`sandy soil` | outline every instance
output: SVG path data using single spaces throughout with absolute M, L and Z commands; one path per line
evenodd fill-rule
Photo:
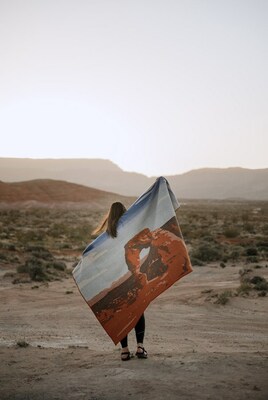
M 223 268 L 210 266 L 198 268 L 157 298 L 146 310 L 146 347 L 150 357 L 146 360 L 132 359 L 127 362 L 121 362 L 119 346 L 114 346 L 78 292 L 72 278 L 34 288 L 35 284 L 12 285 L 10 280 L 2 278 L 0 290 L 0 399 L 7 399 L 43 399 L 85 399 L 96 400 L 144 399 L 268 399 L 268 297 L 246 298 L 232 297 L 226 305 L 214 304 L 213 294 L 223 290 L 239 287 L 239 266 Z M 256 274 L 268 278 L 268 268 L 256 269 Z M 130 332 L 129 341 L 131 349 L 135 350 L 134 332 Z M 15 344 L 22 339 L 31 344 L 25 349 Z

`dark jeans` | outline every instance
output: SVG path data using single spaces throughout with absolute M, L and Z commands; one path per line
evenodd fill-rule
M 142 315 L 135 326 L 135 330 L 136 338 L 137 343 L 143 343 L 144 336 L 145 330 L 145 318 L 143 313 Z M 127 347 L 128 345 L 128 336 L 126 336 L 126 337 L 122 339 L 120 343 L 121 343 L 122 348 Z

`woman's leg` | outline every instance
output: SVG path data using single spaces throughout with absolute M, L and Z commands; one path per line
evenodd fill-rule
M 145 331 L 145 318 L 143 313 L 142 315 L 138 321 L 135 327 L 136 339 L 138 345 L 143 343 Z
M 122 349 L 123 348 L 129 347 L 128 346 L 128 336 L 127 336 L 120 341 Z
M 147 358 L 147 353 L 145 349 L 144 348 L 143 343 L 145 331 L 145 318 L 143 313 L 142 315 L 137 323 L 135 327 L 136 338 L 137 342 L 137 350 L 136 354 L 138 357 L 139 358 Z
M 120 341 L 122 349 L 121 352 L 121 359 L 122 361 L 129 360 L 130 358 L 130 353 L 128 347 L 128 336 L 125 337 Z

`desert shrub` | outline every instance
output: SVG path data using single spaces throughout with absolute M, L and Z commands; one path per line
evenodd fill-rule
M 250 233 L 254 233 L 255 231 L 253 224 L 247 223 L 246 222 L 243 226 L 243 228 L 246 232 Z
M 81 224 L 72 229 L 69 229 L 66 233 L 67 237 L 71 240 L 77 241 L 80 242 L 86 238 L 90 238 L 93 229 L 89 224 L 85 223 L 87 224 Z
M 246 258 L 247 262 L 251 263 L 255 263 L 259 262 L 260 258 L 259 260 L 259 257 L 255 256 L 251 256 Z
M 268 239 L 267 237 L 265 241 L 258 240 L 256 243 L 256 246 L 261 247 L 266 247 L 268 250 Z
M 189 232 L 186 233 L 182 228 L 182 231 L 183 235 L 189 239 L 199 239 L 203 237 L 203 230 L 194 225 L 193 225 L 189 231 Z
M 15 245 L 13 244 L 6 243 L 4 242 L 0 242 L 0 249 L 12 251 L 15 251 L 16 249 Z
M 31 257 L 24 264 L 17 267 L 17 273 L 27 273 L 31 279 L 31 280 L 36 281 L 41 281 L 54 280 L 58 279 L 59 275 L 58 271 L 66 271 L 66 264 L 62 261 L 58 260 L 54 260 L 49 262 L 43 260 L 35 257 Z
M 249 221 L 249 214 L 247 213 L 243 213 L 241 216 L 242 221 L 245 222 Z
M 195 257 L 190 255 L 191 264 L 194 266 L 203 266 L 204 264 L 203 262 Z M 74 264 L 77 265 L 77 264 L 78 263 Z
M 32 257 L 33 255 L 34 257 L 48 261 L 49 260 L 53 260 L 53 258 L 54 258 L 50 252 L 46 251 L 33 251 L 32 253 Z
M 14 257 L 10 257 L 9 261 L 14 264 L 19 264 L 20 262 L 20 258 L 16 255 L 12 256 Z
M 13 272 L 6 272 L 3 276 L 3 278 L 13 278 L 15 275 L 15 273 Z
M 0 233 L 0 238 L 3 239 L 8 239 L 9 237 L 9 233 L 8 232 L 4 232 L 4 231 Z
M 204 236 L 203 235 L 203 240 L 206 242 L 211 242 L 215 243 L 215 240 L 213 236 L 209 234 L 208 234 Z
M 263 277 L 259 276 L 254 276 L 254 277 L 250 279 L 250 282 L 254 284 L 257 284 L 261 282 L 265 282 L 265 279 Z
M 260 282 L 255 285 L 254 288 L 255 289 L 259 291 L 268 291 L 268 284 L 265 280 L 265 282 Z
M 227 238 L 234 238 L 238 236 L 239 236 L 239 231 L 238 229 L 234 227 L 229 227 L 231 228 L 226 228 L 223 232 L 224 236 Z
M 60 244 L 59 247 L 61 249 L 70 249 L 73 247 L 68 243 L 62 243 L 64 244 Z
M 47 268 L 53 268 L 57 270 L 64 271 L 66 268 L 66 264 L 64 262 L 60 261 L 54 261 L 52 262 L 51 262 L 47 264 Z
M 229 249 L 229 254 L 227 255 L 226 256 L 228 260 L 236 261 L 237 260 L 242 256 L 244 249 L 240 246 L 231 246 L 230 251 Z
M 234 261 L 238 260 L 240 256 L 240 252 L 236 250 L 235 250 L 231 251 L 231 252 L 228 257 L 228 259 Z
M 39 258 L 45 260 L 53 260 L 54 257 L 52 255 L 49 251 L 49 250 L 42 246 L 27 246 L 25 250 L 28 252 L 31 252 L 33 257 Z
M 249 295 L 249 293 L 252 289 L 252 287 L 249 282 L 245 282 L 245 281 L 241 283 L 237 290 L 237 293 L 240 295 Z
M 44 263 L 40 260 L 36 258 L 32 257 L 33 258 L 28 259 L 24 265 L 17 268 L 18 272 L 23 272 L 28 273 L 31 279 L 35 281 L 40 281 L 47 280 L 47 277 Z
M 265 278 L 264 278 L 260 276 L 254 276 L 250 281 L 253 285 L 254 283 L 254 289 L 258 291 L 268 291 L 268 283 Z
M 218 213 L 214 211 L 213 213 L 212 211 L 212 215 L 215 220 L 219 219 L 218 218 Z
M 44 265 L 40 264 L 34 264 L 36 265 L 32 265 L 29 270 L 29 275 L 32 280 L 36 281 L 40 281 L 47 280 L 47 276 L 45 271 L 44 269 Z
M 0 261 L 7 261 L 7 256 L 5 254 L 1 253 L 0 254 Z
M 238 217 L 237 216 L 233 216 L 232 219 L 232 223 L 235 224 L 238 222 Z
M 25 264 L 20 264 L 22 265 L 18 265 L 16 269 L 18 273 L 28 273 L 29 271 L 29 267 Z
M 232 295 L 233 294 L 229 291 L 226 291 L 222 292 L 222 293 L 218 295 L 218 300 L 217 298 L 216 304 L 218 304 L 225 305 L 229 300 L 229 299 Z
M 38 231 L 33 229 L 34 230 L 23 231 L 21 230 L 17 232 L 17 237 L 18 241 L 25 245 L 26 245 L 29 243 L 33 243 L 40 242 L 43 240 L 43 236 L 44 236 L 42 231 Z
M 265 240 L 262 241 L 262 240 L 256 242 L 256 245 L 258 252 L 262 252 L 267 253 L 268 251 L 268 238 L 265 242 Z
M 250 247 L 246 249 L 245 254 L 248 256 L 256 256 L 258 255 L 258 251 L 256 247 Z
M 250 276 L 246 274 L 240 277 L 240 282 L 243 283 L 250 283 Z
M 250 268 L 244 268 L 239 270 L 240 280 L 243 280 L 245 276 L 247 276 L 251 271 L 252 273 L 252 269 Z
M 192 251 L 192 257 L 203 262 L 207 262 L 216 261 L 220 260 L 222 257 L 222 252 L 220 248 L 218 246 L 209 244 L 210 243 L 204 243 L 200 245 L 196 248 L 196 249 Z
M 28 344 L 25 340 L 18 340 L 16 344 L 17 344 L 18 347 L 22 347 L 25 348 L 29 346 L 29 342 Z
M 265 234 L 268 234 L 268 224 L 266 224 L 268 223 L 264 224 L 262 228 L 262 232 Z
M 220 265 L 221 268 L 225 268 L 226 266 L 227 265 L 223 262 L 221 262 Z
M 58 223 L 54 223 L 50 228 L 47 233 L 50 236 L 54 238 L 57 238 L 67 236 L 70 232 L 71 229 L 70 228 L 67 224 L 60 222 Z

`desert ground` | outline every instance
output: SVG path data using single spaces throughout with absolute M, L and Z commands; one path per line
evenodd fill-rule
M 207 204 L 201 207 L 192 205 L 183 215 L 181 226 L 194 262 L 192 273 L 183 278 L 152 302 L 145 312 L 146 322 L 145 346 L 149 355 L 148 359 L 142 360 L 135 357 L 125 363 L 120 360 L 120 345 L 115 346 L 79 293 L 70 273 L 86 242 L 81 243 L 81 237 L 85 237 L 87 224 L 93 226 L 100 214 L 86 220 L 87 210 L 80 213 L 85 224 L 76 235 L 70 234 L 67 221 L 74 227 L 74 221 L 78 221 L 77 211 L 68 212 L 36 210 L 4 210 L 1 214 L 0 299 L 0 398 L 6 400 L 86 399 L 90 400 L 151 399 L 268 399 L 268 307 L 267 284 L 268 277 L 267 254 L 267 206 L 245 205 L 244 209 L 231 203 L 222 212 L 222 205 L 217 203 L 215 207 Z M 129 336 L 130 349 L 135 353 L 135 337 L 132 331 Z M 197 242 L 197 229 L 203 232 L 203 242 Z M 191 233 L 190 227 L 193 223 L 197 224 Z
M 120 348 L 112 343 L 78 292 L 72 278 L 47 284 L 40 284 L 38 288 L 31 284 L 11 285 L 6 283 L 1 287 L 0 296 L 1 320 L 0 375 L 1 379 L 0 394 L 1 399 L 123 399 L 131 398 L 138 399 L 268 399 L 268 321 L 267 317 L 268 297 L 245 298 L 233 296 L 226 305 L 214 304 L 213 294 L 228 289 L 236 289 L 239 279 L 239 267 L 227 267 L 222 269 L 212 265 L 205 267 L 195 267 L 194 272 L 181 280 L 151 303 L 146 312 L 146 336 L 145 345 L 150 357 L 146 361 L 134 358 L 126 362 L 120 361 Z M 129 337 L 130 347 L 135 352 L 135 337 L 132 331 Z M 262 275 L 268 275 L 268 268 L 263 267 Z M 23 347 L 24 342 L 30 345 Z

